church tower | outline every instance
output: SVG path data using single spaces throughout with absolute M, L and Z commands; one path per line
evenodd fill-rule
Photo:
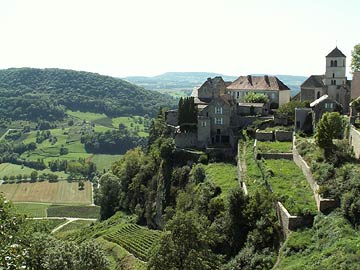
M 346 72 L 346 57 L 337 47 L 331 51 L 326 57 L 326 71 L 324 81 L 324 83 L 327 87 L 327 93 L 330 98 L 340 101 L 342 93 L 341 92 L 342 86 L 347 83 Z

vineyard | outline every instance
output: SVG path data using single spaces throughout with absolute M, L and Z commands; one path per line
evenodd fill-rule
M 146 262 L 148 259 L 149 252 L 154 245 L 159 241 L 161 235 L 161 231 L 150 230 L 142 227 L 135 224 L 124 224 L 119 227 L 119 229 L 104 236 L 106 240 L 113 242 L 121 246 L 136 257 Z

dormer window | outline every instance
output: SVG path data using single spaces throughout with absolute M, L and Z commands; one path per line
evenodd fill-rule
M 222 114 L 223 112 L 222 107 L 215 107 L 215 114 Z

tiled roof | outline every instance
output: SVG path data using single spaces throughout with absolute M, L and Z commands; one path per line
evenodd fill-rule
M 237 79 L 230 85 L 226 88 L 229 90 L 273 90 L 277 91 L 286 90 L 290 90 L 286 85 L 275 76 L 255 76 L 249 75 L 247 76 L 241 76 Z
M 331 51 L 326 57 L 346 57 L 337 47 Z
M 323 87 L 325 86 L 323 82 L 324 76 L 325 75 L 311 75 L 309 78 L 302 83 L 301 87 L 319 88 Z

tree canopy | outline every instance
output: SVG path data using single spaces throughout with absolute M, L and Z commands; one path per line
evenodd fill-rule
M 25 119 L 30 120 L 45 119 L 51 121 L 62 119 L 65 115 L 65 110 L 68 109 L 100 113 L 104 113 L 109 116 L 138 115 L 143 115 L 147 114 L 155 116 L 159 106 L 173 107 L 176 101 L 169 96 L 161 94 L 155 91 L 149 91 L 127 82 L 120 79 L 87 72 L 58 69 L 10 68 L 12 69 L 0 70 L 0 116 L 15 119 Z
M 352 57 L 351 66 L 352 72 L 359 71 L 360 71 L 360 44 L 356 44 L 358 45 L 355 45 L 353 50 L 352 51 Z
M 266 94 L 256 93 L 248 93 L 245 97 L 245 102 L 252 103 L 268 103 L 269 101 L 269 99 L 267 95 Z
M 333 146 L 333 142 L 332 140 L 338 137 L 342 129 L 343 125 L 343 123 L 341 115 L 337 112 L 325 112 L 322 117 L 316 126 L 315 141 L 320 148 L 327 149 L 331 148 Z

